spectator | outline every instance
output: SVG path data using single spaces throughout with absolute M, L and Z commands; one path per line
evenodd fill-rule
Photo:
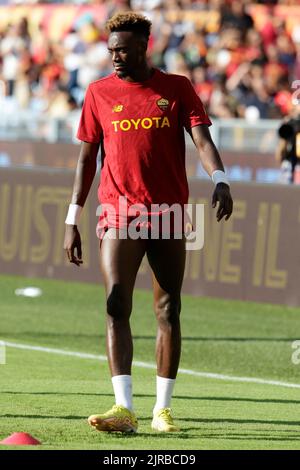
M 197 92 L 211 113 L 217 117 L 244 117 L 247 107 L 257 108 L 259 117 L 282 117 L 290 112 L 291 100 L 290 84 L 300 77 L 300 30 L 297 25 L 288 32 L 286 21 L 273 14 L 272 5 L 265 20 L 254 21 L 251 15 L 253 5 L 245 0 L 131 0 L 100 0 L 105 11 L 102 23 L 91 12 L 75 20 L 71 28 L 59 42 L 52 41 L 47 34 L 47 21 L 34 26 L 31 19 L 22 18 L 15 23 L 9 24 L 0 34 L 0 76 L 1 90 L 5 86 L 5 99 L 10 102 L 9 110 L 19 106 L 41 112 L 52 107 L 54 99 L 67 102 L 69 98 L 80 108 L 88 83 L 112 72 L 106 48 L 106 34 L 103 28 L 105 20 L 118 9 L 143 9 L 153 22 L 153 29 L 149 44 L 150 59 L 154 65 L 168 72 L 182 74 L 192 79 Z M 292 4 L 290 0 L 280 1 L 285 5 Z
M 280 137 L 275 156 L 276 159 L 280 164 L 281 171 L 280 176 L 280 182 L 285 184 L 294 183 L 300 184 L 299 176 L 300 164 L 300 150 L 297 137 L 300 131 L 300 104 L 295 104 L 292 108 L 290 114 L 284 120 L 278 131 L 279 137 Z
M 254 22 L 251 16 L 247 14 L 245 8 L 245 4 L 240 0 L 232 0 L 231 4 L 227 5 L 222 9 L 221 24 L 221 28 L 232 27 L 230 28 L 235 28 L 241 31 L 242 35 L 245 36 L 246 32 L 253 27 Z

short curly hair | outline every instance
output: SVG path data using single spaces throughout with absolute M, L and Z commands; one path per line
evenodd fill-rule
M 116 14 L 106 22 L 106 28 L 109 34 L 113 32 L 125 31 L 129 31 L 135 33 L 144 37 L 148 41 L 150 34 L 152 23 L 144 16 L 140 14 L 132 12 L 123 12 Z

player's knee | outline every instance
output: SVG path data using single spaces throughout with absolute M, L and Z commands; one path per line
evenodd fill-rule
M 158 321 L 162 323 L 174 324 L 179 322 L 180 313 L 181 309 L 181 304 L 180 299 L 176 298 L 172 298 L 170 295 L 164 296 L 155 303 L 155 311 Z
M 129 317 L 131 312 L 131 305 L 128 301 L 125 296 L 120 290 L 116 289 L 112 289 L 112 291 L 108 296 L 106 305 L 107 309 L 107 315 L 115 320 L 120 320 L 125 319 Z

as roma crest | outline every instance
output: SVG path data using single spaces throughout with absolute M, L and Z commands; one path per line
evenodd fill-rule
M 169 105 L 169 101 L 168 100 L 164 98 L 161 98 L 156 101 L 157 106 L 162 110 L 166 110 L 167 109 Z

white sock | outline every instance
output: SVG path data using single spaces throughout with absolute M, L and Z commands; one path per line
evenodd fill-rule
M 175 379 L 166 378 L 157 376 L 156 379 L 156 403 L 153 411 L 154 413 L 160 409 L 165 408 L 169 408 L 170 406 L 173 390 L 175 383 Z
M 115 404 L 123 406 L 133 412 L 132 401 L 132 379 L 130 375 L 119 375 L 112 377 L 112 381 L 115 397 Z

